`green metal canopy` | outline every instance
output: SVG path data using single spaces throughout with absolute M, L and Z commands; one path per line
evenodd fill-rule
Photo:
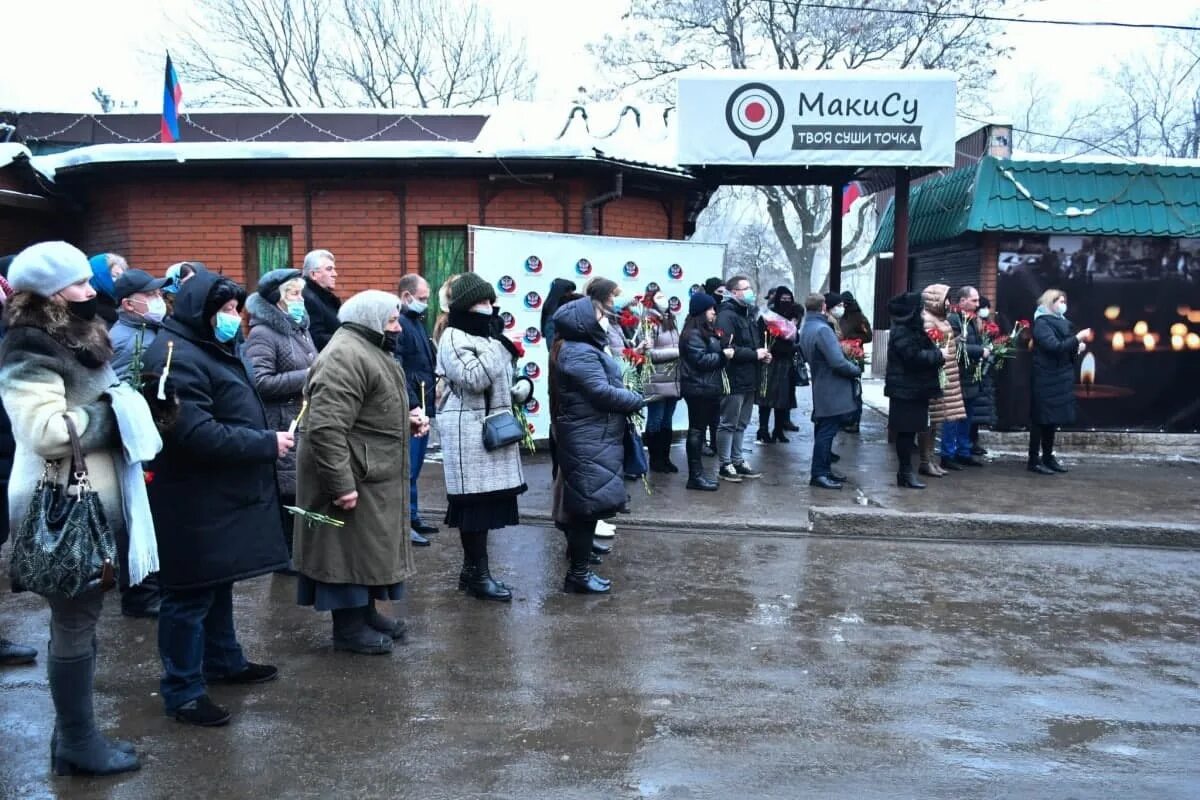
M 930 178 L 913 187 L 910 200 L 910 247 L 956 238 L 964 233 L 990 231 L 1121 236 L 1200 237 L 1200 162 L 1187 162 L 1179 165 L 1069 160 L 1003 160 L 987 156 L 978 163 Z M 883 214 L 871 253 L 888 252 L 894 248 L 894 198 Z

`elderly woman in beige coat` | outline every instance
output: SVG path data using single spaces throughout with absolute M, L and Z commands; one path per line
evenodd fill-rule
M 952 462 L 943 460 L 941 467 L 934 459 L 934 441 L 937 424 L 967 419 L 967 414 L 961 386 L 958 355 L 959 342 L 948 319 L 948 299 L 950 288 L 947 284 L 933 284 L 925 288 L 922 293 L 924 308 L 922 315 L 923 324 L 927 335 L 936 330 L 940 339 L 939 346 L 943 355 L 946 381 L 941 397 L 931 398 L 929 402 L 930 430 L 919 435 L 920 445 L 920 474 L 933 477 L 943 477 L 948 469 L 958 470 L 962 468 Z
M 365 654 L 390 653 L 394 640 L 404 640 L 405 624 L 381 615 L 373 604 L 379 600 L 399 600 L 405 582 L 415 571 L 410 541 L 408 447 L 410 435 L 426 435 L 429 423 L 420 409 L 409 410 L 405 374 L 392 355 L 400 325 L 400 298 L 382 291 L 367 291 L 350 298 L 337 312 L 341 324 L 312 366 L 305 392 L 307 407 L 297 461 L 297 504 L 300 508 L 345 523 L 341 528 L 311 517 L 298 517 L 295 523 L 294 566 L 299 572 L 298 603 L 333 613 L 333 649 Z

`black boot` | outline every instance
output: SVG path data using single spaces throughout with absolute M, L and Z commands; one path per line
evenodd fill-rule
M 367 607 L 365 621 L 371 629 L 389 636 L 394 641 L 405 643 L 407 627 L 404 620 L 386 617 L 378 612 L 373 600 Z
M 689 429 L 687 433 L 686 444 L 686 452 L 689 476 L 686 486 L 687 489 L 706 491 L 717 491 L 719 486 L 718 481 L 708 477 L 704 474 L 701 452 L 704 434 L 701 430 Z
M 157 619 L 159 613 L 161 601 L 157 573 L 153 573 L 145 578 L 140 584 L 122 589 L 121 594 L 121 612 L 125 617 Z
M 368 624 L 368 607 L 337 609 L 332 610 L 332 637 L 334 650 L 371 655 L 378 655 L 390 653 L 394 647 L 392 637 L 375 629 Z
M 119 739 L 104 737 L 110 747 L 131 755 L 136 753 L 135 746 L 130 742 Z M 55 756 L 59 735 L 57 719 L 52 733 L 50 747 L 51 771 L 56 770 L 57 763 Z M 92 647 L 92 679 L 93 685 L 97 651 L 97 642 L 93 636 Z M 47 652 L 52 648 L 47 642 Z
M 773 441 L 780 443 L 790 443 L 790 439 L 785 434 L 785 429 L 782 422 L 785 418 L 785 410 L 779 409 L 775 409 L 775 424 L 772 436 Z
M 1058 473 L 1066 473 L 1070 471 L 1059 462 L 1052 452 L 1042 457 L 1041 464 L 1053 472 Z
M 0 665 L 8 666 L 25 665 L 35 663 L 38 653 L 36 649 L 18 644 L 0 636 Z
M 564 580 L 563 591 L 567 593 L 601 594 L 610 592 L 611 587 L 610 582 L 601 579 L 591 572 L 589 563 L 593 530 L 593 526 L 571 527 L 567 532 L 570 561 L 569 569 Z
M 476 598 L 501 602 L 510 602 L 512 598 L 512 593 L 509 587 L 491 577 L 487 552 L 475 562 L 471 579 L 467 584 L 466 591 Z
M 94 653 L 70 659 L 49 657 L 47 669 L 51 693 L 55 708 L 57 737 L 52 755 L 53 768 L 56 775 L 110 775 L 140 769 L 140 762 L 136 755 L 122 750 L 105 739 L 94 726 L 93 691 L 95 657 Z
M 897 484 L 899 488 L 926 489 L 926 484 L 918 480 L 915 474 L 910 468 L 906 471 L 903 470 L 897 474 Z
M 669 428 L 660 432 L 662 439 L 662 459 L 668 473 L 679 473 L 679 469 L 671 460 L 670 452 L 673 440 L 673 433 Z M 669 425 L 669 419 L 665 422 Z
M 646 445 L 648 452 L 649 467 L 652 472 L 659 473 L 666 473 L 668 470 L 663 458 L 662 441 L 662 435 L 661 431 L 643 433 L 643 439 Z

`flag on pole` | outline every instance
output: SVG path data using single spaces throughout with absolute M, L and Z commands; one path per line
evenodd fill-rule
M 848 214 L 854 202 L 862 196 L 861 185 L 856 181 L 852 181 L 843 186 L 842 207 L 842 217 Z
M 161 142 L 167 143 L 178 142 L 180 138 L 178 120 L 180 104 L 182 99 L 182 90 L 168 52 L 165 67 L 165 79 L 161 125 Z

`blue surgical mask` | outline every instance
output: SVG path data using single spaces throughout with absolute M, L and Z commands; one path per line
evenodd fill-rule
M 232 341 L 236 338 L 241 326 L 241 320 L 240 316 L 223 313 L 217 313 L 214 329 L 215 335 L 217 340 L 222 343 L 227 343 Z
M 756 296 L 754 290 L 746 290 L 742 296 L 741 301 L 744 305 L 750 306 L 755 304 L 756 300 Z
M 414 299 L 407 303 L 407 309 L 412 312 L 419 315 L 425 313 L 428 308 L 428 303 L 421 301 Z
M 625 309 L 630 303 L 632 298 L 627 295 L 621 295 L 613 298 L 613 309 L 618 313 Z
M 289 301 L 287 304 L 287 310 L 289 315 L 295 322 L 300 323 L 304 320 L 306 313 L 305 305 L 303 301 Z

